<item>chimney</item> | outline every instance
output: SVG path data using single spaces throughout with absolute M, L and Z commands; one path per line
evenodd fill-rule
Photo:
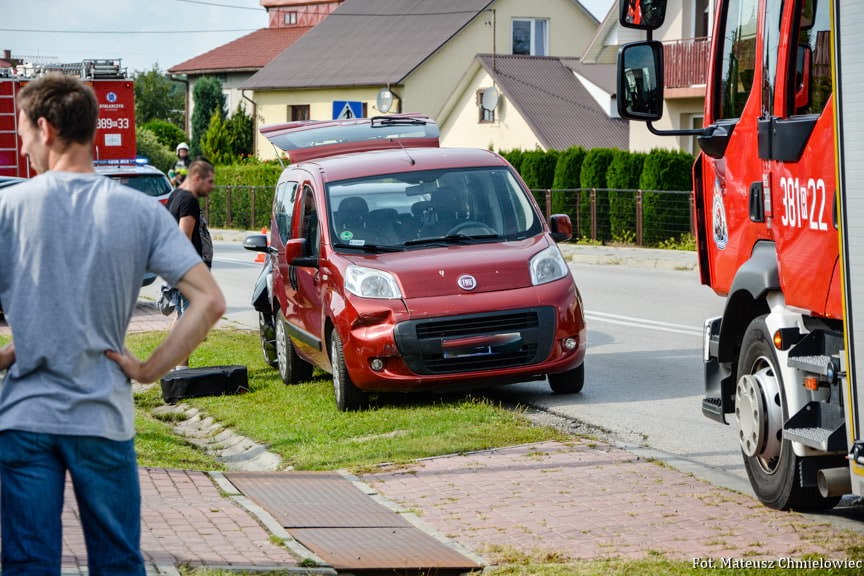
M 3 52 L 3 59 L 8 61 L 11 60 L 11 50 L 7 49 L 4 49 Z

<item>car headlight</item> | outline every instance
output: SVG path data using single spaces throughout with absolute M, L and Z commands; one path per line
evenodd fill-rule
M 530 261 L 530 272 L 533 285 L 540 285 L 566 277 L 569 271 L 568 267 L 556 245 L 552 245 L 535 255 Z
M 392 274 L 376 269 L 353 265 L 349 265 L 346 270 L 346 289 L 352 294 L 366 298 L 389 299 L 398 299 L 402 297 L 401 292 L 395 278 Z

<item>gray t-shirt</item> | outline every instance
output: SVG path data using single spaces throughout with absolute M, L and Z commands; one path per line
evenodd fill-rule
M 0 192 L 0 300 L 12 331 L 17 355 L 0 390 L 0 428 L 54 434 L 95 436 L 124 441 L 134 436 L 134 408 L 129 380 L 117 365 L 103 354 L 107 349 L 122 350 L 125 334 L 136 304 L 144 271 L 156 273 L 174 286 L 200 259 L 167 210 L 158 201 L 103 176 L 91 173 L 49 172 Z

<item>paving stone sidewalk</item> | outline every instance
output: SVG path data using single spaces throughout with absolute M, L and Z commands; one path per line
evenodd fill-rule
M 750 496 L 734 493 L 654 462 L 646 461 L 625 450 L 581 440 L 568 443 L 550 442 L 499 449 L 475 454 L 434 458 L 364 476 L 364 480 L 401 507 L 417 511 L 422 521 L 496 564 L 514 553 L 536 559 L 562 559 L 641 558 L 659 554 L 672 559 L 716 558 L 801 558 L 808 553 L 824 558 L 845 559 L 844 549 L 851 543 L 864 543 L 862 534 L 838 530 L 817 519 L 797 514 L 770 510 Z

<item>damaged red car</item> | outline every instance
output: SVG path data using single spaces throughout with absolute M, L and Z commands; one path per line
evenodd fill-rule
M 583 388 L 586 330 L 580 293 L 555 241 L 569 240 L 573 228 L 567 215 L 553 215 L 548 224 L 523 180 L 501 156 L 487 150 L 439 148 L 437 125 L 424 115 L 403 115 L 364 119 L 294 123 L 265 127 L 261 130 L 275 146 L 289 154 L 292 162 L 282 173 L 275 190 L 270 236 L 249 235 L 245 248 L 269 254 L 252 299 L 259 313 L 263 352 L 286 384 L 310 379 L 314 365 L 332 374 L 336 403 L 340 411 L 364 408 L 370 393 L 459 389 L 470 386 L 486 387 L 546 377 L 554 393 L 577 393 Z

